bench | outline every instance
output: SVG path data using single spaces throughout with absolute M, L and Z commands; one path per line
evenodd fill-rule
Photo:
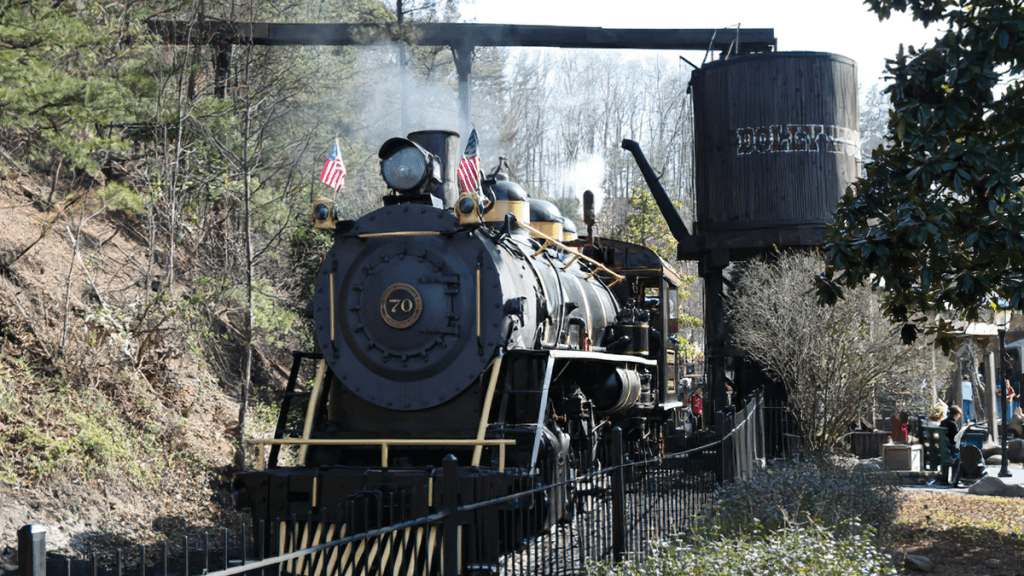
M 953 463 L 946 427 L 938 426 L 921 426 L 921 441 L 924 447 L 924 467 L 941 473 L 942 480 L 949 483 L 950 477 L 950 468 Z

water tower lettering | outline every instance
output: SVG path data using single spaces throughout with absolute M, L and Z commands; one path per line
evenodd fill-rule
M 737 155 L 760 153 L 800 152 L 824 152 L 849 155 L 859 159 L 859 132 L 847 128 L 833 125 L 811 124 L 782 124 L 765 126 L 740 128 L 736 130 L 738 142 Z

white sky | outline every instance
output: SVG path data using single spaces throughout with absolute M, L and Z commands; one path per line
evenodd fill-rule
M 881 81 L 885 58 L 894 58 L 900 44 L 919 46 L 931 41 L 937 34 L 934 28 L 928 30 L 905 14 L 895 12 L 889 20 L 880 22 L 861 0 L 531 0 L 476 0 L 460 8 L 465 19 L 483 23 L 584 26 L 610 28 L 731 28 L 738 24 L 743 28 L 774 28 L 779 51 L 809 51 L 834 53 L 852 58 L 858 64 L 858 81 L 864 90 Z M 690 61 L 699 64 L 704 54 L 685 54 Z

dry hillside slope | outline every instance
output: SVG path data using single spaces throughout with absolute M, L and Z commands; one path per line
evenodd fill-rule
M 104 541 L 141 542 L 173 535 L 198 526 L 231 524 L 236 519 L 226 506 L 233 438 L 238 426 L 238 367 L 231 306 L 215 306 L 184 278 L 166 291 L 160 253 L 150 255 L 147 229 L 137 218 L 105 208 L 96 192 L 97 184 L 86 177 L 87 186 L 61 181 L 51 198 L 51 178 L 34 174 L 6 153 L 0 160 L 0 571 L 16 544 L 16 528 L 31 521 L 46 525 L 49 548 L 80 551 Z

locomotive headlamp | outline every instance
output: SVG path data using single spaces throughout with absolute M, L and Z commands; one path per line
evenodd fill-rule
M 464 192 L 457 201 L 456 206 L 456 210 L 460 225 L 472 225 L 479 224 L 481 220 L 478 201 L 475 195 L 467 192 Z
M 379 155 L 381 162 L 381 173 L 385 181 L 390 188 L 399 192 L 408 194 L 420 192 L 426 183 L 437 185 L 441 180 L 441 168 L 439 160 L 433 155 L 417 144 L 404 138 L 391 138 L 380 148 Z
M 334 204 L 331 200 L 321 197 L 314 201 L 313 214 L 314 228 L 323 229 L 334 230 L 336 221 L 336 212 Z
M 463 215 L 471 215 L 476 209 L 477 205 L 471 197 L 467 196 L 464 196 L 459 200 L 458 205 L 459 213 Z

